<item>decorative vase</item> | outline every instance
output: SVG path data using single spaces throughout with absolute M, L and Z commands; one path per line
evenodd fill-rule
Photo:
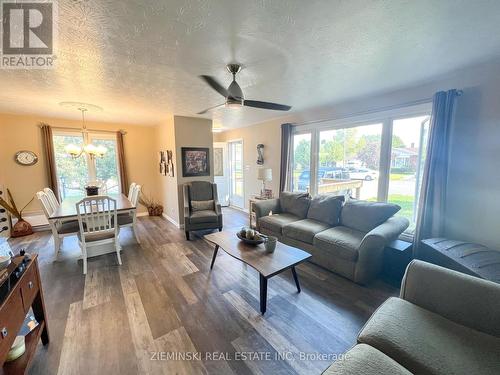
M 97 196 L 98 194 L 98 190 L 99 190 L 98 186 L 87 186 L 85 187 L 87 196 Z
M 20 237 L 32 234 L 33 232 L 32 226 L 26 221 L 22 219 L 16 222 L 13 226 L 11 233 L 11 237 Z
M 159 205 L 155 206 L 151 206 L 147 207 L 149 216 L 162 216 L 163 210 L 163 206 Z

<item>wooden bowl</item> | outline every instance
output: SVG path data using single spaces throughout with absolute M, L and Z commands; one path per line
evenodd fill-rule
M 241 236 L 239 232 L 236 233 L 238 234 L 236 234 L 239 239 L 244 242 L 251 245 L 258 245 L 264 242 L 264 239 L 258 240 L 251 240 Z

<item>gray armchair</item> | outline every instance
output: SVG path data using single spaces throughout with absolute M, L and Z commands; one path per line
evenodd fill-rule
M 205 181 L 194 181 L 183 185 L 184 205 L 184 227 L 187 241 L 189 238 L 189 232 L 193 230 L 217 229 L 221 232 L 223 224 L 221 207 L 218 201 L 217 194 L 217 185 L 213 183 Z

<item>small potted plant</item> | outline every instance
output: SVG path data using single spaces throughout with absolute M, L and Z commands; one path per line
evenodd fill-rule
M 0 198 L 0 206 L 4 207 L 10 214 L 17 218 L 17 221 L 12 228 L 11 237 L 19 237 L 29 235 L 33 233 L 32 226 L 26 221 L 22 217 L 22 213 L 25 208 L 33 201 L 34 197 L 20 210 L 18 210 L 11 193 L 9 189 L 6 189 L 9 202 L 5 201 L 4 199 Z
M 163 206 L 150 195 L 144 194 L 139 198 L 139 203 L 143 205 L 147 208 L 149 216 L 162 216 L 163 210 Z

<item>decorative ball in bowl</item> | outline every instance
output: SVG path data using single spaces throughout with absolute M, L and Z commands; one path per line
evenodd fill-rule
M 255 245 L 261 244 L 265 241 L 266 237 L 257 231 L 254 230 L 250 228 L 244 227 L 238 232 L 237 233 L 237 237 L 242 241 L 248 244 Z

